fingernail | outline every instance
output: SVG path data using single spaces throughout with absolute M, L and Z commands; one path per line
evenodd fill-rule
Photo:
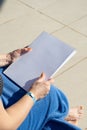
M 29 48 L 29 51 L 32 51 L 32 48 Z
M 28 47 L 24 48 L 26 51 L 32 51 L 32 48 L 26 48 Z

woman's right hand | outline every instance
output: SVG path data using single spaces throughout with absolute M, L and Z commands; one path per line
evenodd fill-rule
M 34 97 L 38 100 L 44 97 L 48 94 L 50 90 L 50 85 L 55 81 L 52 79 L 50 79 L 46 81 L 45 79 L 45 75 L 46 74 L 42 73 L 38 80 L 35 81 L 30 90 L 30 92 L 31 92 L 36 96 Z

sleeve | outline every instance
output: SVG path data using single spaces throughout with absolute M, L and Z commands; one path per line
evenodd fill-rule
M 0 98 L 2 93 L 3 87 L 3 80 L 1 74 L 0 77 Z

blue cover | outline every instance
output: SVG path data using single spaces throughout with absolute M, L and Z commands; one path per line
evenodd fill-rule
M 49 94 L 44 98 L 36 102 L 35 104 L 28 115 L 24 121 L 20 126 L 18 129 L 19 130 L 81 130 L 81 129 L 75 126 L 70 124 L 66 121 L 64 119 L 68 113 L 69 107 L 68 102 L 66 97 L 60 90 L 53 86 L 51 86 L 51 89 Z M 3 94 L 1 96 L 5 109 L 6 108 L 13 104 L 17 101 L 26 93 L 23 89 L 19 87 L 10 80 L 4 75 L 3 76 L 2 71 L 6 68 L 0 68 L 0 74 L 2 75 L 4 82 Z

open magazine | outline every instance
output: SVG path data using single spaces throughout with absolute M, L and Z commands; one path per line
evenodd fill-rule
M 32 48 L 32 51 L 25 54 L 21 56 L 5 70 L 3 73 L 7 76 L 13 81 L 21 87 L 27 91 L 28 91 L 31 86 L 33 83 L 41 74 L 43 71 L 46 75 L 46 80 L 53 76 L 76 52 L 75 49 L 61 41 L 55 37 L 51 35 L 46 32 L 43 32 L 28 46 Z

